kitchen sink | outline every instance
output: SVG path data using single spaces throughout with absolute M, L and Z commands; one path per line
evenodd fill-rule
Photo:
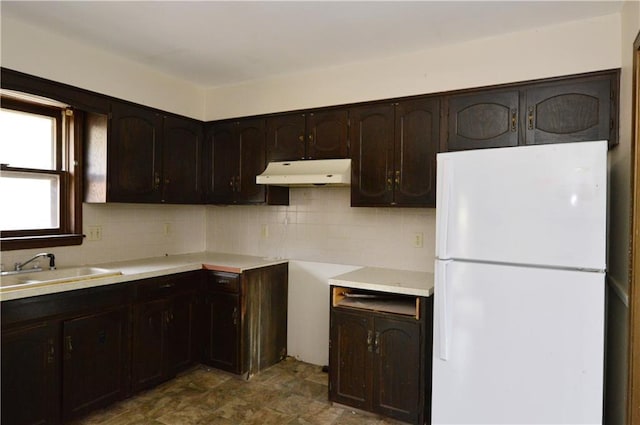
M 5 289 L 28 286 L 44 285 L 61 283 L 100 278 L 111 276 L 122 275 L 120 271 L 94 267 L 75 267 L 71 268 L 63 268 L 52 270 L 25 272 L 0 276 L 0 288 Z

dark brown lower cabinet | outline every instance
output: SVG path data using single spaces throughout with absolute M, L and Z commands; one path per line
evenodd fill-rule
M 205 302 L 202 319 L 204 336 L 203 363 L 234 373 L 243 375 L 248 378 L 255 373 L 286 358 L 287 331 L 288 264 L 281 264 L 272 266 L 235 273 L 209 271 L 205 283 Z
M 428 401 L 430 397 L 431 299 L 421 297 L 422 306 L 415 316 L 411 316 L 350 308 L 332 307 L 331 312 L 330 338 L 329 399 L 335 402 L 414 424 L 428 423 L 429 417 Z
M 197 349 L 197 333 L 195 329 L 196 291 L 201 274 L 185 273 L 177 275 L 150 279 L 140 282 L 136 288 L 136 301 L 133 305 L 132 372 L 132 391 L 136 392 L 156 385 L 174 376 L 178 372 L 188 367 L 194 362 Z
M 63 417 L 65 421 L 79 416 L 93 409 L 104 406 L 124 397 L 127 370 L 128 322 L 127 318 L 128 308 L 116 309 L 89 315 L 63 322 L 63 372 L 62 385 Z
M 2 332 L 1 344 L 2 354 L 1 362 L 2 366 L 0 379 L 2 383 L 1 400 L 1 423 L 17 425 L 54 424 L 59 422 L 60 404 L 60 389 L 59 380 L 60 366 L 59 337 L 60 322 L 46 322 L 36 323 Z

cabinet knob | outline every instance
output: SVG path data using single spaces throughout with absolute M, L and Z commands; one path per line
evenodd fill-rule
M 299 135 L 299 136 L 298 138 L 300 142 L 304 142 L 304 135 Z

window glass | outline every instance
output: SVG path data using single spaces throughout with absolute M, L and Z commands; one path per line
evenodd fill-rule
M 0 109 L 0 163 L 8 164 L 12 167 L 56 170 L 55 133 L 55 118 L 14 110 Z
M 55 229 L 60 227 L 60 176 L 53 174 L 44 174 L 26 173 L 2 170 L 0 174 L 0 197 L 3 201 L 4 208 L 0 208 L 0 230 L 24 230 Z

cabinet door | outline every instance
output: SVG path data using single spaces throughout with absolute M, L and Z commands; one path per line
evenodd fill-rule
M 119 309 L 90 315 L 63 322 L 63 419 L 69 420 L 98 407 L 104 406 L 123 397 L 125 391 L 127 331 L 126 309 Z
M 43 322 L 12 330 L 2 332 L 1 345 L 1 423 L 17 425 L 52 424 L 59 423 L 60 405 L 59 364 L 59 327 L 58 323 Z
M 519 94 L 518 90 L 506 91 L 496 90 L 494 91 L 485 91 L 475 94 L 453 96 L 448 99 L 448 130 L 447 147 L 448 151 L 471 149 L 512 146 L 518 145 L 519 135 L 518 114 L 519 100 Z
M 132 366 L 132 390 L 136 391 L 153 386 L 165 380 L 168 375 L 167 370 L 167 324 L 168 320 L 167 303 L 166 299 L 161 299 L 134 305 L 133 312 Z
M 205 362 L 215 367 L 234 373 L 240 373 L 239 345 L 240 341 L 240 324 L 239 295 L 226 293 L 211 293 L 207 295 L 206 314 L 206 333 Z
M 236 202 L 245 204 L 265 202 L 265 186 L 256 184 L 256 176 L 264 171 L 266 166 L 265 127 L 265 123 L 263 119 L 256 119 L 254 120 L 243 120 L 239 122 L 238 127 L 239 171 L 236 182 L 235 188 L 236 192 Z
M 168 355 L 169 361 L 169 374 L 173 375 L 191 365 L 195 358 L 196 347 L 195 314 L 195 301 L 194 294 L 189 293 L 173 296 L 168 312 L 169 316 L 169 351 Z
M 351 200 L 351 206 L 365 206 L 388 205 L 393 201 L 393 193 L 394 163 L 393 154 L 394 132 L 394 106 L 390 104 L 376 105 L 350 109 L 351 124 L 350 131 L 352 165 Z
M 395 153 L 394 198 L 394 203 L 399 205 L 435 207 L 436 154 L 438 149 L 439 127 L 439 99 L 434 98 L 400 102 L 396 107 Z
M 422 371 L 420 355 L 420 328 L 418 323 L 405 320 L 398 320 L 390 318 L 376 317 L 374 321 L 375 332 L 374 339 L 375 354 L 373 371 L 374 375 L 373 405 L 375 411 L 386 416 L 412 423 L 417 423 L 423 405 L 421 396 L 420 379 Z
M 229 204 L 233 202 L 234 196 L 235 179 L 239 168 L 239 150 L 237 144 L 236 132 L 237 124 L 229 122 L 214 125 L 210 130 L 207 139 L 207 150 L 206 163 L 208 177 L 207 186 L 207 202 L 214 203 Z
M 600 140 L 614 140 L 613 133 L 614 127 L 612 122 L 611 99 L 612 95 L 611 80 L 607 78 L 590 80 L 579 82 L 560 83 L 527 89 L 526 91 L 526 144 L 537 144 Z
M 108 148 L 109 162 L 108 166 L 109 184 L 109 200 L 124 202 L 159 202 L 161 198 L 161 168 L 162 150 L 161 141 L 162 117 L 153 111 L 142 108 L 124 104 L 114 103 L 111 118 L 111 137 Z
M 292 114 L 280 115 L 267 118 L 267 162 L 284 161 L 304 159 L 306 154 L 305 149 L 305 114 Z
M 336 159 L 349 157 L 348 144 L 348 110 L 329 110 L 327 111 L 314 112 L 307 114 L 307 144 L 306 159 Z
M 164 162 L 163 167 L 163 192 L 162 201 L 169 203 L 184 203 L 193 204 L 201 202 L 202 189 L 201 162 L 202 136 L 202 123 L 184 118 L 167 116 L 164 120 L 163 140 L 164 138 L 163 151 Z
M 373 351 L 373 333 L 371 320 L 366 314 L 348 313 L 332 310 L 330 328 L 330 362 L 329 366 L 330 372 L 329 396 L 331 401 L 367 410 L 371 409 L 371 403 Z

